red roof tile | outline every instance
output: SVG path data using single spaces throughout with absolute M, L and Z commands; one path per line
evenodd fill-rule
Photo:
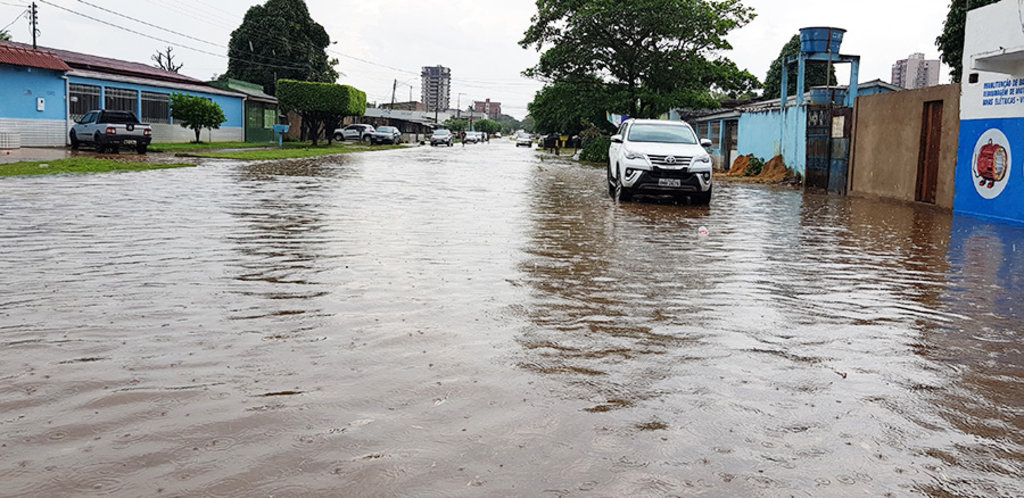
M 194 84 L 204 84 L 200 80 L 145 64 L 119 60 L 53 48 L 45 49 L 58 57 L 71 68 L 154 79 L 163 81 Z M 8 45 L 26 47 L 27 45 L 15 42 L 3 42 Z
M 30 49 L 16 46 L 12 44 L 4 43 L 0 43 L 0 64 L 31 67 L 61 71 L 69 71 L 72 69 L 55 54 L 51 52 Z

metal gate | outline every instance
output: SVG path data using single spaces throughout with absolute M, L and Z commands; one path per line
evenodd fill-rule
M 817 106 L 809 106 L 808 110 L 807 125 L 807 161 L 805 189 L 824 191 L 846 195 L 847 189 L 853 109 L 845 107 Z

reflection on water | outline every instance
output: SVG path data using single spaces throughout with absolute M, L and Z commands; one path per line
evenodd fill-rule
M 1024 496 L 1024 438 L 1021 282 L 1024 229 L 959 218 L 923 206 L 813 195 L 768 187 L 719 184 L 711 207 L 609 202 L 601 170 L 548 159 L 498 141 L 466 148 L 413 148 L 325 159 L 253 163 L 215 161 L 187 170 L 3 180 L 0 189 L 0 496 L 319 496 L 354 495 L 567 496 Z

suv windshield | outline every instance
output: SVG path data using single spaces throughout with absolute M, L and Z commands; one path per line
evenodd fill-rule
M 450 134 L 450 131 L 445 129 L 446 130 L 436 130 L 433 132 L 433 136 L 434 135 L 442 136 Z
M 647 124 L 635 124 L 630 128 L 628 140 L 632 142 L 664 143 L 683 144 L 698 144 L 697 139 L 691 130 L 687 126 L 673 125 Z

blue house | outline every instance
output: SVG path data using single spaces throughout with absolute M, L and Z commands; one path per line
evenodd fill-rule
M 67 121 L 65 100 L 67 83 L 64 75 L 72 69 L 52 52 L 38 51 L 0 44 L 0 133 L 18 138 L 13 143 L 20 145 L 64 145 Z
M 154 142 L 187 142 L 195 139 L 193 131 L 177 126 L 170 115 L 170 93 L 183 93 L 206 98 L 220 105 L 227 119 L 218 130 L 204 131 L 201 139 L 212 141 L 245 141 L 245 114 L 247 94 L 215 88 L 199 80 L 144 64 L 124 61 L 57 49 L 43 48 L 34 51 L 29 45 L 12 42 L 0 42 L 0 54 L 22 54 L 20 58 L 0 55 L 0 125 L 0 132 L 20 133 L 22 146 L 65 146 L 71 124 L 89 111 L 96 109 L 126 110 L 136 113 L 140 120 L 153 126 Z M 26 65 L 25 60 L 42 60 L 42 58 L 56 59 L 65 66 L 58 68 L 40 68 Z M 26 109 L 23 101 L 31 97 L 33 105 Z

